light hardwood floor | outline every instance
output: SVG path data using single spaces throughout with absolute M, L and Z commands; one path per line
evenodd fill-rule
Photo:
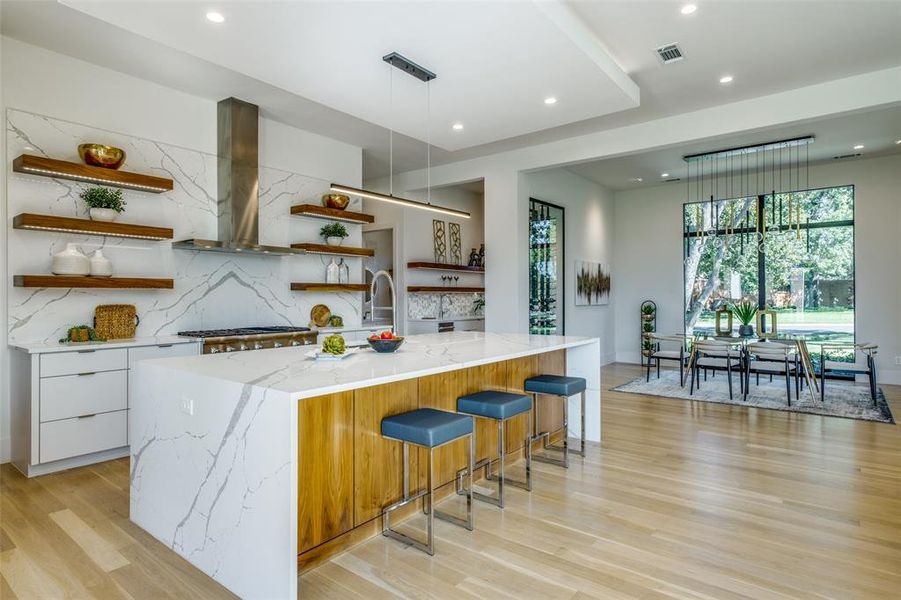
M 637 366 L 617 364 L 603 369 L 603 445 L 591 447 L 585 460 L 576 458 L 568 471 L 536 462 L 535 490 L 531 494 L 509 487 L 505 511 L 477 502 L 475 533 L 438 521 L 434 559 L 379 536 L 301 576 L 301 597 L 312 598 L 842 598 L 901 598 L 901 430 L 899 426 L 615 393 L 605 390 L 640 375 Z M 229 598 L 230 594 L 128 521 L 128 463 L 126 459 L 29 480 L 5 464 L 0 471 L 0 598 Z M 883 386 L 895 414 L 901 418 L 901 387 Z

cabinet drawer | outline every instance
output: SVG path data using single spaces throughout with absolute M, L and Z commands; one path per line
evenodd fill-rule
M 46 377 L 65 375 L 73 375 L 81 373 L 121 370 L 127 368 L 127 349 L 94 350 L 86 350 L 46 354 L 41 355 L 40 362 L 40 377 Z
M 98 413 L 127 409 L 127 370 L 94 373 L 89 375 L 72 375 L 40 379 L 40 421 L 46 422 Z
M 166 358 L 181 356 L 191 356 L 200 354 L 199 343 L 187 343 L 185 344 L 174 344 L 150 346 L 136 347 L 128 349 L 128 369 L 132 368 L 134 363 L 138 361 L 147 359 Z
M 60 420 L 40 425 L 40 462 L 45 463 L 90 453 L 121 447 L 127 445 L 127 410 L 100 414 L 91 417 Z

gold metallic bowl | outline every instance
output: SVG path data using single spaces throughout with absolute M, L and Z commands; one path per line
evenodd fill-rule
M 349 196 L 341 194 L 333 194 L 329 193 L 322 196 L 322 203 L 324 207 L 340 210 L 344 210 L 348 205 L 350 200 Z
M 126 154 L 124 150 L 114 147 L 100 144 L 88 143 L 78 145 L 78 152 L 80 157 L 86 164 L 94 166 L 112 169 L 117 169 L 121 167 L 126 158 Z

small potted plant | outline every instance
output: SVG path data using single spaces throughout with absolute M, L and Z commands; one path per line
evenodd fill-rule
M 652 320 L 654 316 L 655 308 L 652 304 L 646 304 L 641 307 L 642 319 L 646 321 Z
M 67 330 L 66 337 L 59 339 L 60 343 L 73 342 L 104 341 L 96 332 L 93 327 L 84 324 L 71 327 Z
M 327 245 L 334 246 L 340 246 L 345 238 L 349 235 L 344 225 L 338 222 L 332 222 L 322 227 L 320 231 L 320 236 L 324 238 Z
M 747 301 L 736 304 L 731 304 L 729 308 L 734 316 L 739 320 L 741 324 L 738 330 L 738 334 L 742 337 L 752 337 L 754 334 L 754 327 L 751 323 L 754 321 L 757 311 L 757 307 L 752 303 Z
M 654 331 L 654 327 L 652 323 L 650 322 L 646 322 L 644 323 L 643 324 L 643 331 L 646 333 L 651 333 Z
M 112 222 L 117 218 L 118 214 L 124 211 L 126 203 L 123 199 L 123 194 L 121 189 L 112 189 L 101 187 L 92 187 L 86 189 L 79 195 L 81 199 L 89 209 L 90 218 L 97 221 Z

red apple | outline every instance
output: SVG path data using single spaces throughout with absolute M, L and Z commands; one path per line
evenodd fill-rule
M 380 334 L 380 338 L 384 340 L 388 340 L 393 339 L 393 335 L 391 331 L 384 331 Z

